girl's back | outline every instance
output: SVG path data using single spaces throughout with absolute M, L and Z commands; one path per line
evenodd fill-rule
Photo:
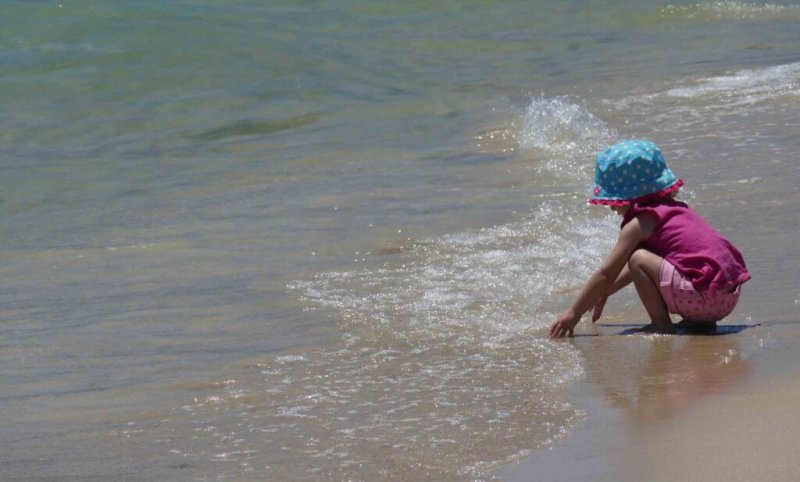
M 690 280 L 697 290 L 726 290 L 746 282 L 750 277 L 740 251 L 703 218 L 686 204 L 668 197 L 655 201 L 632 205 L 625 215 L 622 226 L 637 216 L 655 216 L 658 220 L 655 230 L 649 238 L 642 243 L 642 247 L 657 254 L 672 263 L 680 273 Z

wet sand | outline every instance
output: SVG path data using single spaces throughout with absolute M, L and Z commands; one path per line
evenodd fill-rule
M 766 322 L 721 326 L 717 336 L 688 335 L 676 336 L 617 335 L 632 331 L 628 328 L 605 325 L 586 332 L 572 340 L 585 359 L 586 376 L 567 390 L 566 397 L 586 412 L 586 419 L 577 425 L 572 434 L 550 449 L 536 454 L 527 460 L 500 468 L 489 474 L 503 480 L 514 482 L 541 480 L 554 481 L 580 481 L 695 480 L 712 481 L 763 480 L 767 481 L 800 480 L 800 466 L 796 459 L 800 434 L 800 322 Z

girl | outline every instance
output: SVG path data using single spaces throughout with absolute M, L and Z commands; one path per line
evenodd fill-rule
M 740 297 L 740 286 L 750 278 L 741 253 L 706 221 L 684 203 L 674 200 L 673 196 L 683 184 L 667 166 L 661 152 L 655 144 L 649 141 L 633 140 L 620 142 L 600 152 L 596 159 L 596 186 L 589 203 L 607 205 L 623 217 L 619 238 L 611 253 L 596 272 L 592 275 L 571 307 L 560 314 L 551 328 L 550 336 L 555 338 L 573 334 L 573 329 L 587 311 L 593 307 L 592 321 L 599 319 L 608 296 L 632 282 L 651 320 L 644 330 L 661 333 L 675 333 L 669 313 L 679 314 L 688 323 L 713 327 L 714 323 L 732 312 Z

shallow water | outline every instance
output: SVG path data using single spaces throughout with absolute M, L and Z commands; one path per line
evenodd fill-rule
M 7 2 L 3 16 L 0 208 L 5 242 L 0 250 L 1 418 L 0 471 L 6 479 L 250 480 L 476 478 L 498 463 L 517 459 L 566 436 L 584 414 L 561 396 L 562 387 L 585 374 L 584 359 L 574 345 L 548 342 L 545 329 L 613 243 L 618 217 L 586 205 L 595 151 L 621 137 L 650 137 L 661 146 L 673 170 L 687 182 L 682 195 L 740 247 L 754 276 L 730 322 L 794 319 L 800 297 L 792 262 L 796 249 L 800 54 L 796 31 L 800 8 L 796 4 L 623 2 L 596 4 L 470 1 L 459 5 L 341 1 L 325 4 L 295 1 L 273 3 Z M 637 322 L 645 316 L 631 291 L 606 310 L 610 321 Z

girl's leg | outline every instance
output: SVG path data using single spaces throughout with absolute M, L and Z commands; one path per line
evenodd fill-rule
M 675 328 L 672 323 L 666 304 L 663 299 L 659 287 L 660 271 L 663 258 L 645 249 L 638 249 L 631 256 L 628 263 L 630 273 L 638 294 L 648 313 L 652 323 L 647 327 L 652 331 L 663 333 L 675 333 Z

